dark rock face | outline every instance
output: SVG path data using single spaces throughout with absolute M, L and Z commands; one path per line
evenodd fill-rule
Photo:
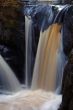
M 69 56 L 69 55 L 73 47 L 73 6 L 70 6 L 70 7 L 66 9 L 63 22 L 63 41 L 64 53 L 67 55 L 65 56 Z
M 68 58 L 68 62 L 65 67 L 63 76 L 62 87 L 62 96 L 63 94 L 62 102 L 60 106 L 59 110 L 73 110 L 73 6 L 69 6 L 71 7 L 68 7 L 65 13 L 63 24 L 63 42 L 64 52 L 65 54 Z
M 73 0 L 61 0 L 64 2 L 62 3 L 68 4 L 72 3 Z
M 73 1 L 73 0 L 62 0 L 63 2 L 63 3 L 67 4 L 71 4 Z
M 73 96 L 72 98 L 69 105 L 69 110 L 73 110 Z
M 71 52 L 71 55 L 68 62 L 66 66 L 65 66 L 63 79 L 62 88 L 62 95 L 63 93 L 62 103 L 59 110 L 73 110 L 73 52 Z
M 22 83 L 24 79 L 24 67 L 25 51 L 24 53 L 25 49 L 25 19 L 24 15 L 22 11 L 23 11 L 23 5 L 22 7 L 21 3 L 17 2 L 18 0 L 4 0 L 0 1 L 0 53 L 4 58 L 10 66 L 15 73 L 18 78 Z

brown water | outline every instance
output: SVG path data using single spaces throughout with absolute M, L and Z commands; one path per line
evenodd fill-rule
M 41 88 L 41 89 L 50 90 L 54 91 L 56 86 L 56 83 L 57 71 L 59 67 L 58 66 L 60 62 L 59 61 L 58 53 L 59 53 L 61 46 L 62 41 L 61 38 L 62 37 L 60 31 L 61 33 L 61 27 L 62 27 L 61 25 L 56 23 L 56 24 L 51 25 L 47 30 L 42 33 L 41 31 L 40 38 L 38 48 L 36 59 L 34 70 L 32 84 L 32 89 L 36 89 Z M 61 56 L 60 58 L 62 58 Z
M 54 25 L 53 25 L 49 38 L 47 43 L 46 48 L 44 53 L 46 53 L 44 58 L 44 62 L 42 63 L 42 67 L 40 71 L 42 71 L 39 73 L 42 73 L 42 77 L 40 75 L 39 80 L 40 87 L 42 87 L 44 89 L 43 87 L 45 87 L 45 89 L 49 89 L 48 88 L 52 90 L 53 88 L 54 90 L 55 84 L 54 86 L 56 79 L 56 72 L 57 68 L 56 70 L 57 66 L 57 52 L 60 46 L 60 32 L 59 32 L 61 28 L 62 27 L 56 24 Z M 40 76 L 41 77 L 41 81 L 40 78 Z

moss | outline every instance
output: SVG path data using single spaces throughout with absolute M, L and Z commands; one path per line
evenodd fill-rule
M 19 8 L 21 6 L 21 2 L 20 2 L 17 0 L 1 0 L 0 2 L 0 6 L 5 7 L 10 7 Z
M 0 3 L 0 20 L 5 26 L 10 28 L 11 26 L 12 28 L 15 27 L 17 24 L 17 20 L 19 16 L 20 11 L 22 6 L 22 4 L 16 0 L 1 0 Z

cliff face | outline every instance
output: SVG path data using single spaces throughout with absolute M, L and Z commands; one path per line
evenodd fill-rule
M 68 4 L 72 3 L 73 0 L 62 0 L 63 2 L 63 3 L 67 4 L 68 2 Z
M 2 7 L 7 6 L 11 6 L 17 8 L 19 8 L 21 6 L 21 2 L 16 0 L 1 0 L 0 3 L 0 5 L 4 6 Z
M 72 51 L 69 57 L 69 60 L 66 66 L 65 66 L 63 79 L 62 84 L 62 95 L 63 93 L 62 103 L 59 110 L 73 110 L 73 51 Z
M 0 36 L 3 37 L 5 36 L 6 38 L 6 35 L 7 35 L 8 38 L 10 36 L 12 30 L 12 29 L 16 29 L 17 31 L 17 27 L 18 28 L 20 23 L 20 19 L 23 15 L 22 14 L 22 5 L 18 2 L 15 0 L 4 0 L 0 1 Z M 2 32 L 6 33 L 5 32 L 7 33 L 7 30 L 9 30 L 8 33 L 10 33 L 9 35 L 6 34 L 2 34 L 4 33 Z
M 66 56 L 70 56 L 69 55 L 73 47 L 73 16 L 72 18 L 73 14 L 73 6 L 70 6 L 65 12 L 63 23 L 63 44 L 64 52 Z
M 0 3 L 0 52 L 1 54 L 5 59 L 11 67 L 16 74 L 20 80 L 21 82 L 23 78 L 22 78 L 24 74 L 23 75 L 24 71 L 23 73 L 24 69 L 24 52 L 25 48 L 24 50 L 25 46 L 25 20 L 23 12 L 23 5 L 19 2 L 17 1 L 19 0 L 1 0 Z

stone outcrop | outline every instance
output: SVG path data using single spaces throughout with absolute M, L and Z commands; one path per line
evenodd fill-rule
M 19 3 L 18 0 L 1 0 L 0 3 L 0 53 L 11 67 L 15 73 L 17 77 L 18 77 L 21 82 L 22 82 L 24 74 L 24 59 L 25 59 L 24 57 L 25 53 L 24 55 L 25 45 L 25 20 L 23 12 L 23 6 L 20 1 Z

